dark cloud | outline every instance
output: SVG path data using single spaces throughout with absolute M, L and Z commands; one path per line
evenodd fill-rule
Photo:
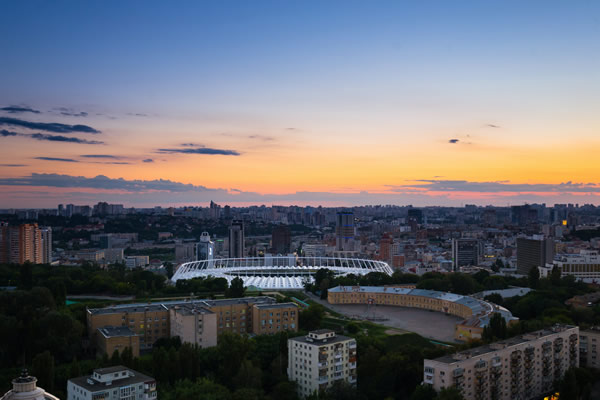
M 68 137 L 60 135 L 53 135 L 37 133 L 35 134 L 21 134 L 21 136 L 27 136 L 37 140 L 44 141 L 66 142 L 69 143 L 85 144 L 98 145 L 105 143 L 101 141 L 89 140 L 81 139 L 73 137 Z
M 182 143 L 181 146 L 188 147 L 204 147 L 203 145 L 194 143 Z
M 81 155 L 81 157 L 88 158 L 93 158 L 112 159 L 119 159 L 120 157 L 114 155 L 98 154 L 89 154 L 85 155 Z
M 448 142 L 448 143 L 453 144 L 455 144 L 459 142 L 459 139 L 450 139 Z
M 216 155 L 228 155 L 239 156 L 242 154 L 234 150 L 218 149 L 203 147 L 196 148 L 191 148 L 171 149 L 165 148 L 156 150 L 158 153 L 169 154 L 177 153 L 186 154 Z
M 501 128 L 500 126 L 493 124 L 488 124 L 485 126 L 492 128 Z
M 16 126 L 30 129 L 34 129 L 56 133 L 85 133 L 98 134 L 102 132 L 86 125 L 70 125 L 58 123 L 46 123 L 26 121 L 14 118 L 4 117 L 0 117 L 0 125 L 5 125 Z
M 397 192 L 403 192 L 415 190 L 424 190 L 435 192 L 473 192 L 488 193 L 511 192 L 541 192 L 548 193 L 552 192 L 559 193 L 600 193 L 600 184 L 596 183 L 574 183 L 569 181 L 557 184 L 520 184 L 503 181 L 480 182 L 461 180 L 450 180 L 424 179 L 422 180 L 415 180 L 416 184 L 389 186 L 393 190 Z
M 80 161 L 73 159 L 60 158 L 50 157 L 35 157 L 35 159 L 49 161 L 69 162 L 76 163 Z
M 152 159 L 144 159 L 143 162 L 146 163 L 151 163 L 155 161 Z
M 1 167 L 24 167 L 28 165 L 25 164 L 0 164 Z
M 142 113 L 129 113 L 126 115 L 133 116 L 142 117 L 146 117 L 149 115 Z
M 126 180 L 122 178 L 114 179 L 101 175 L 91 178 L 58 174 L 32 173 L 31 176 L 22 178 L 8 178 L 0 179 L 0 185 L 7 186 L 41 186 L 71 188 L 117 189 L 132 192 L 163 191 L 174 192 L 206 192 L 225 191 L 222 189 L 209 189 L 203 186 L 181 183 L 168 180 Z M 63 159 L 52 159 L 55 160 L 65 160 Z
M 12 114 L 29 112 L 34 113 L 39 115 L 40 111 L 27 107 L 17 106 L 11 105 L 13 106 L 9 106 L 1 108 L 0 109 L 2 111 L 4 111 Z
M 6 137 L 9 136 L 19 136 L 20 134 L 16 132 L 12 131 L 4 130 L 0 130 L 0 136 Z

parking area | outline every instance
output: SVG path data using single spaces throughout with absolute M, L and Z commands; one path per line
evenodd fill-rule
M 463 319 L 458 317 L 437 312 L 412 308 L 397 307 L 391 306 L 372 306 L 369 308 L 365 305 L 333 305 L 323 300 L 317 299 L 311 295 L 311 299 L 318 301 L 326 307 L 334 311 L 349 317 L 361 319 L 368 319 L 375 323 L 394 328 L 416 333 L 424 337 L 445 342 L 455 342 L 454 337 L 455 325 Z M 386 320 L 378 320 L 380 318 Z

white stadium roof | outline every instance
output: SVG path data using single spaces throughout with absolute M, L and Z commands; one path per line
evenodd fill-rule
M 253 286 L 263 289 L 303 289 L 306 278 L 313 282 L 313 276 L 317 270 L 325 268 L 331 270 L 337 275 L 346 275 L 350 274 L 365 275 L 371 272 L 380 272 L 392 275 L 392 269 L 386 262 L 354 258 L 316 257 L 277 256 L 271 257 L 258 257 L 217 259 L 191 262 L 181 264 L 171 279 L 174 283 L 180 279 L 187 279 L 212 276 L 225 278 L 229 281 L 237 277 L 241 278 L 246 286 Z

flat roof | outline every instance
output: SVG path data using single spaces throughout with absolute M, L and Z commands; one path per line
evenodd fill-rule
M 289 308 L 293 307 L 294 308 L 298 308 L 298 307 L 295 303 L 291 302 L 287 302 L 285 303 L 265 304 L 256 304 L 253 306 L 259 309 L 270 309 L 285 308 Z
M 139 336 L 128 327 L 126 326 L 106 326 L 101 328 L 98 328 L 98 330 L 103 336 L 107 338 L 114 337 L 120 337 Z
M 102 374 L 107 374 L 119 372 L 126 370 L 132 372 L 134 376 L 129 376 L 122 378 L 113 380 L 110 385 L 108 384 L 94 380 L 90 375 L 69 379 L 70 382 L 85 389 L 90 392 L 103 392 L 117 387 L 128 386 L 134 384 L 156 381 L 155 379 L 140 373 L 121 366 L 122 367 L 116 367 L 106 368 L 93 371 Z M 93 385 L 89 383 L 88 379 L 94 382 Z
M 316 345 L 322 345 L 333 344 L 350 340 L 355 340 L 349 337 L 340 335 L 335 335 L 337 336 L 326 338 L 320 339 L 310 338 L 306 336 L 302 336 L 289 339 L 289 340 L 307 344 Z M 312 331 L 313 333 L 316 331 Z
M 230 299 L 224 299 L 212 300 L 208 299 L 190 300 L 178 300 L 147 303 L 135 303 L 116 305 L 100 308 L 88 309 L 87 311 L 92 315 L 110 314 L 127 312 L 131 313 L 149 311 L 149 312 L 164 311 L 176 306 L 182 306 L 188 304 L 195 304 L 206 307 L 223 306 L 238 304 L 272 304 L 277 302 L 274 298 L 266 296 L 250 297 Z
M 179 313 L 183 315 L 207 314 L 214 314 L 214 312 L 207 308 L 194 303 L 195 304 L 186 304 L 178 306 L 171 307 L 171 309 L 174 309 L 176 313 Z
M 558 327 L 549 329 L 544 329 L 521 335 L 489 344 L 481 346 L 464 351 L 439 357 L 432 360 L 438 362 L 448 364 L 456 363 L 487 354 L 502 351 L 510 347 L 525 343 L 539 340 L 545 337 L 569 330 L 578 327 L 567 325 L 563 325 Z

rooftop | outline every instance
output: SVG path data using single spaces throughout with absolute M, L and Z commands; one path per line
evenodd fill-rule
M 311 338 L 307 336 L 302 336 L 289 339 L 289 340 L 307 344 L 318 345 L 329 344 L 333 344 L 343 342 L 350 340 L 355 340 L 352 338 L 340 335 L 335 335 L 337 336 L 327 338 L 319 339 Z M 322 331 L 327 331 L 326 329 Z
M 98 328 L 98 330 L 105 338 L 116 337 L 123 337 L 136 336 L 138 335 L 129 328 L 130 327 L 124 326 L 106 326 L 101 328 Z
M 112 381 L 110 384 L 94 380 L 91 375 L 69 379 L 69 381 L 80 387 L 85 389 L 90 392 L 99 392 L 116 387 L 128 386 L 134 384 L 150 382 L 155 382 L 154 378 L 147 376 L 136 371 L 131 370 L 123 366 L 117 366 L 115 367 L 105 368 L 94 370 L 94 372 L 100 374 L 100 375 L 117 373 L 126 370 L 130 372 L 130 374 L 123 378 Z
M 256 304 L 253 306 L 259 309 L 270 309 L 285 308 L 289 308 L 293 307 L 294 308 L 298 308 L 298 307 L 295 303 L 291 302 L 286 302 L 286 303 L 266 304 Z
M 481 346 L 464 351 L 443 356 L 432 360 L 441 363 L 451 364 L 487 354 L 497 352 L 500 350 L 528 342 L 536 341 L 548 336 L 571 329 L 577 328 L 576 326 L 564 325 L 558 325 L 549 329 L 545 329 L 518 336 L 489 344 Z

